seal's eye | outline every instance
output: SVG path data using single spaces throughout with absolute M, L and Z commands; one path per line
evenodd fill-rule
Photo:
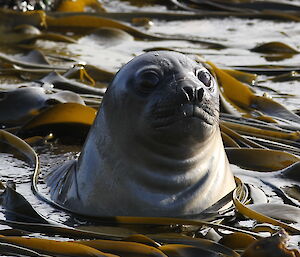
M 206 71 L 201 70 L 197 70 L 196 73 L 196 75 L 198 78 L 205 86 L 210 88 L 212 85 L 212 79 L 211 74 Z
M 140 90 L 141 90 L 145 93 L 147 93 L 151 91 L 156 87 L 159 82 L 160 79 L 158 74 L 154 71 L 146 71 L 141 74 L 140 75 L 138 79 L 139 80 Z

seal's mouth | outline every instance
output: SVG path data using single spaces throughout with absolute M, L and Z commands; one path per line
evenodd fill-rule
M 162 106 L 155 108 L 152 113 L 154 118 L 152 123 L 155 128 L 161 128 L 170 126 L 176 122 L 184 120 L 187 125 L 193 120 L 197 120 L 203 124 L 203 123 L 207 125 L 212 126 L 217 122 L 216 114 L 216 110 L 207 107 L 207 105 L 199 104 L 187 103 L 185 104 L 181 104 L 178 106 L 171 105 L 167 106 Z

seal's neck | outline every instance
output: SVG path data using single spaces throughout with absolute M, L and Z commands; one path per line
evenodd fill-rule
M 200 141 L 192 137 L 183 139 L 175 139 L 172 141 L 156 140 L 156 138 L 146 137 L 140 137 L 136 138 L 132 141 L 130 145 L 136 145 L 132 142 L 137 142 L 137 153 L 134 148 L 129 151 L 125 151 L 127 155 L 127 158 L 139 160 L 143 163 L 150 165 L 150 167 L 153 162 L 157 162 L 159 160 L 160 165 L 164 165 L 164 163 L 167 167 L 169 163 L 173 168 L 176 164 L 183 168 L 184 164 L 185 165 L 189 166 L 186 168 L 190 169 L 194 162 L 197 162 L 204 158 L 208 158 L 208 156 L 212 154 L 216 144 L 219 144 L 220 140 L 220 136 L 219 127 L 217 126 L 213 128 L 213 129 L 210 135 L 202 141 Z
M 112 138 L 109 128 L 99 123 L 95 123 L 87 140 L 79 160 L 76 176 L 76 189 L 78 187 L 79 197 L 84 207 L 87 203 L 94 206 L 101 204 L 96 211 L 99 215 L 107 214 L 114 215 L 162 216 L 179 216 L 187 214 L 198 213 L 212 204 L 226 194 L 234 187 L 234 183 L 223 146 L 220 132 L 218 126 L 214 131 L 204 142 L 189 144 L 160 144 L 156 141 L 128 138 L 122 137 L 121 132 L 119 137 Z M 219 191 L 215 192 L 216 187 Z

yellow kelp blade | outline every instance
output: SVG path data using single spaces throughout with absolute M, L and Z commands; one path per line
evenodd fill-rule
M 68 102 L 84 104 L 83 99 L 77 94 L 73 92 L 69 91 L 62 91 L 55 93 L 53 93 L 41 87 L 31 86 L 23 86 L 22 88 L 20 83 L 20 88 L 18 88 L 11 90 L 0 92 L 0 124 L 7 127 L 18 126 L 24 125 L 27 122 L 38 115 L 44 110 L 56 103 L 63 103 Z
M 275 41 L 273 42 L 264 43 L 259 45 L 258 45 L 252 49 L 251 50 L 251 51 L 263 53 L 268 53 L 272 54 L 277 53 L 285 53 L 296 54 L 300 52 L 293 47 L 292 47 L 284 43 Z
M 225 256 L 223 257 L 227 256 L 216 252 L 215 252 L 201 248 L 189 245 L 173 244 L 167 244 L 169 245 L 164 245 L 158 248 L 168 256 L 177 257 L 187 257 L 206 256 Z
M 220 240 L 219 243 L 232 249 L 236 249 L 234 250 L 240 249 L 244 249 L 248 247 L 251 244 L 256 241 L 256 238 L 250 235 L 238 232 L 234 232 L 234 233 L 224 235 Z
M 300 230 L 285 223 L 272 218 L 264 215 L 249 208 L 240 201 L 237 196 L 237 192 L 235 189 L 233 196 L 233 201 L 238 212 L 242 214 L 242 215 L 251 219 L 257 220 L 258 222 L 267 223 L 278 226 L 285 229 L 286 230 L 291 233 L 298 234 L 300 233 Z M 241 180 L 237 179 L 237 183 L 242 184 Z
M 123 241 L 133 242 L 140 243 L 144 244 L 149 246 L 156 247 L 156 248 L 160 246 L 161 245 L 149 237 L 145 235 L 141 234 L 134 234 L 129 236 L 128 237 L 123 239 Z
M 159 249 L 163 249 L 170 248 L 167 246 L 176 245 L 180 247 L 171 248 L 175 250 L 180 250 L 181 246 L 193 246 L 195 250 L 190 249 L 189 248 L 187 253 L 191 250 L 197 252 L 198 250 L 200 254 L 201 249 L 205 252 L 218 254 L 227 256 L 228 257 L 237 257 L 239 256 L 234 250 L 212 240 L 207 239 L 203 238 L 192 238 L 183 234 L 176 233 L 166 234 L 162 233 L 164 234 L 155 234 L 150 236 L 159 242 L 163 243 L 163 246 L 159 247 Z M 244 233 L 239 232 L 242 234 Z
M 86 7 L 90 7 L 94 9 L 96 11 L 105 11 L 105 10 L 101 4 L 96 0 L 62 0 L 64 1 L 60 1 L 58 6 L 56 9 L 56 11 L 63 12 L 84 12 L 86 8 Z
M 224 142 L 224 145 L 228 147 L 235 147 L 234 145 L 235 143 L 238 147 L 239 148 L 240 146 L 252 148 L 264 148 L 263 146 L 253 141 L 243 137 L 238 133 L 226 126 L 226 123 L 223 121 L 221 121 L 219 125 L 220 125 L 221 132 L 225 134 L 224 138 L 222 133 L 222 138 Z M 230 138 L 229 139 L 227 138 L 226 137 L 226 136 Z M 229 140 L 231 139 L 232 141 Z
M 250 88 L 233 77 L 227 73 L 223 70 L 220 69 L 215 65 L 211 62 L 207 62 L 212 68 L 217 77 L 219 83 L 220 89 L 221 94 L 224 94 L 226 97 L 228 99 L 240 107 L 246 110 L 250 107 L 254 94 Z
M 231 69 L 221 69 L 225 72 L 239 81 L 244 82 L 242 83 L 246 83 L 250 85 L 251 85 L 256 81 L 257 77 L 257 75 L 252 73 L 245 72 Z
M 51 65 L 46 58 L 43 53 L 38 50 L 32 50 L 27 54 L 23 56 L 19 57 L 16 57 L 12 55 L 1 53 L 0 54 L 0 59 L 10 63 L 16 64 L 22 66 L 40 69 L 48 69 L 61 70 L 65 70 L 68 68 L 57 65 Z
M 6 255 L 11 256 L 25 256 L 42 257 L 51 257 L 49 256 L 40 254 L 32 250 L 22 247 L 7 243 L 0 243 L 0 247 L 1 255 L 6 256 Z
M 56 72 L 52 72 L 41 78 L 37 81 L 44 85 L 44 84 L 48 84 L 52 85 L 56 88 L 64 90 L 69 90 L 75 93 L 84 94 L 89 94 L 103 96 L 106 90 L 107 89 L 101 88 L 97 88 L 92 85 L 96 85 L 95 84 L 95 82 L 90 76 L 89 78 L 90 82 L 94 84 L 90 85 L 72 80 L 61 75 Z M 83 75 L 88 76 L 87 72 L 83 69 L 82 68 L 82 73 L 86 73 Z M 70 72 L 68 71 L 67 71 L 66 75 Z
M 1 24 L 8 25 L 12 27 L 25 24 L 32 25 L 36 27 L 45 27 L 46 25 L 46 15 L 44 11 L 35 11 L 19 12 L 8 9 L 0 9 L 0 20 Z
M 57 104 L 41 113 L 35 117 L 22 127 L 18 130 L 17 135 L 23 138 L 28 138 L 36 136 L 45 136 L 50 135 L 54 138 L 59 138 L 62 143 L 69 144 L 79 145 L 83 144 L 90 128 L 95 118 L 96 114 L 96 109 L 75 103 L 64 103 L 62 104 Z
M 262 149 L 234 148 L 226 148 L 226 152 L 230 163 L 238 166 L 245 169 L 257 171 L 277 171 L 286 168 L 291 165 L 299 161 L 300 161 L 300 158 L 296 156 L 286 152 L 275 150 Z
M 21 128 L 20 132 L 23 133 L 30 130 L 37 129 L 43 127 L 48 127 L 48 129 L 51 125 L 60 124 L 79 124 L 87 126 L 91 126 L 96 116 L 96 110 L 90 107 L 75 103 L 63 103 L 61 104 L 57 104 L 50 108 L 49 108 L 34 118 L 26 124 Z
M 214 74 L 215 72 L 220 88 L 220 92 L 225 100 L 229 101 L 229 104 L 235 108 L 238 111 L 244 115 L 246 114 L 251 117 L 252 115 L 251 111 L 256 110 L 261 112 L 266 115 L 273 117 L 300 123 L 300 117 L 295 114 L 280 104 L 273 100 L 267 97 L 263 96 L 256 96 L 248 86 L 239 81 L 223 70 L 220 69 L 215 65 L 211 62 L 206 62 L 212 67 Z M 268 117 L 265 117 L 266 120 Z M 252 118 L 256 118 L 255 116 Z
M 223 132 L 221 132 L 223 144 L 224 144 L 224 147 L 233 147 L 240 148 L 239 144 L 231 137 L 227 134 Z
M 37 168 L 39 165 L 38 157 L 37 156 L 33 149 L 24 141 L 18 137 L 4 130 L 0 130 L 0 141 L 14 148 L 27 158 L 29 163 L 35 168 Z
M 251 107 L 260 111 L 265 114 L 275 118 L 279 118 L 285 120 L 291 121 L 297 123 L 295 124 L 300 124 L 300 117 L 294 113 L 289 110 L 285 107 L 279 103 L 275 101 L 270 98 L 263 96 L 255 96 L 252 101 L 251 106 Z
M 8 243 L 27 248 L 40 253 L 50 254 L 62 256 L 75 256 L 82 257 L 86 256 L 109 257 L 116 257 L 116 255 L 108 254 L 87 246 L 71 242 L 64 242 L 46 239 L 36 238 L 12 237 L 6 237 L 2 236 L 4 237 L 0 237 L 0 242 L 4 243 Z
M 266 216 L 283 221 L 291 222 L 296 223 L 300 223 L 300 208 L 290 205 L 286 204 L 274 203 L 269 203 L 267 204 L 251 204 L 247 205 L 247 207 Z
M 120 241 L 106 240 L 90 240 L 86 241 L 76 241 L 76 243 L 94 248 L 101 251 L 110 253 L 126 257 L 134 256 L 145 257 L 167 257 L 163 252 L 154 247 L 139 243 L 131 242 Z
M 120 240 L 124 238 L 124 233 L 116 231 L 117 232 L 107 231 L 103 231 L 99 230 L 98 232 L 76 229 L 57 224 L 44 224 L 24 222 L 13 221 L 0 219 L 0 224 L 5 225 L 22 230 L 29 232 L 35 232 L 44 234 L 49 235 L 58 235 L 62 237 L 78 239 L 78 238 L 83 239 L 95 239 L 95 238 L 99 239 Z
M 254 136 L 264 138 L 274 138 L 274 140 L 278 139 L 291 140 L 295 141 L 300 140 L 300 133 L 299 131 L 289 132 L 277 130 L 277 131 L 271 128 L 269 129 L 265 129 L 259 128 L 252 126 L 233 122 L 223 121 L 221 123 L 222 126 L 225 126 L 230 129 L 235 131 L 240 134 Z
M 114 20 L 98 16 L 88 15 L 89 14 L 82 14 L 66 15 L 62 15 L 59 17 L 55 17 L 48 15 L 45 16 L 46 25 L 50 28 L 54 28 L 89 29 L 94 29 L 103 27 L 110 28 L 114 28 L 122 30 L 130 34 L 135 37 L 140 38 L 157 39 L 155 36 L 149 35 L 130 26 Z

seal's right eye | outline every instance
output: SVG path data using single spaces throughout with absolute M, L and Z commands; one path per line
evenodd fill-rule
M 149 93 L 158 85 L 160 78 L 157 72 L 150 70 L 151 71 L 146 71 L 139 75 L 138 79 L 139 89 L 144 93 Z

